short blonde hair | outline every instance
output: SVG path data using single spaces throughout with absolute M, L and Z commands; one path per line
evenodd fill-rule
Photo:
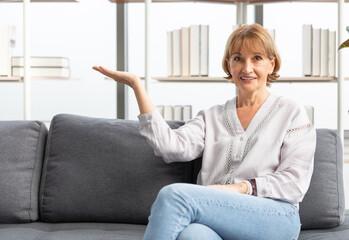
M 223 71 L 229 76 L 225 77 L 225 78 L 232 82 L 232 76 L 229 70 L 228 66 L 228 62 L 233 52 L 239 52 L 243 47 L 247 47 L 248 49 L 255 50 L 264 54 L 271 60 L 275 60 L 275 65 L 272 74 L 269 74 L 267 78 L 267 87 L 279 77 L 278 72 L 280 69 L 281 64 L 281 60 L 276 46 L 269 32 L 260 25 L 255 23 L 250 25 L 244 25 L 235 30 L 229 37 L 227 41 L 225 50 L 222 62 Z

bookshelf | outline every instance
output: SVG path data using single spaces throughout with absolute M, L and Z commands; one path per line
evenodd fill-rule
M 151 77 L 149 71 L 150 71 L 149 62 L 151 53 L 149 43 L 149 35 L 151 34 L 149 18 L 150 12 L 150 7 L 152 2 L 207 2 L 221 4 L 237 4 L 237 24 L 245 24 L 246 22 L 247 4 L 279 3 L 284 2 L 337 2 L 338 6 L 337 10 L 338 16 L 338 28 L 337 32 L 338 36 L 337 40 L 339 44 L 345 41 L 344 8 L 344 3 L 349 1 L 349 0 L 269 0 L 194 0 L 136 0 L 109 0 L 110 2 L 119 4 L 130 3 L 145 3 L 145 37 L 146 35 L 145 44 L 145 85 L 147 92 L 150 81 L 169 82 L 226 82 L 225 78 L 217 77 L 184 77 L 186 78 L 178 77 Z M 283 77 L 278 79 L 278 82 L 318 82 L 330 82 L 337 83 L 337 93 L 338 97 L 337 102 L 338 107 L 337 128 L 343 141 L 344 133 L 343 125 L 344 121 L 344 117 L 347 113 L 344 107 L 344 71 L 343 73 L 344 66 L 343 59 L 344 55 L 342 50 L 337 51 L 337 78 L 307 77 Z M 125 101 L 124 103 L 118 103 L 118 107 L 121 104 L 125 105 Z
M 0 77 L 0 82 L 22 82 L 24 87 L 23 86 L 24 112 L 24 120 L 31 120 L 31 103 L 30 84 L 31 80 L 30 73 L 30 6 L 31 2 L 79 2 L 79 0 L 0 0 L 0 4 L 2 3 L 23 2 L 23 45 L 24 69 L 24 77 Z

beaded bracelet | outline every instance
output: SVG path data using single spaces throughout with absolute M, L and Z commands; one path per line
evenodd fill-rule
M 252 191 L 251 195 L 255 196 L 256 194 L 256 187 L 252 179 L 248 179 L 248 181 L 251 185 L 252 189 Z

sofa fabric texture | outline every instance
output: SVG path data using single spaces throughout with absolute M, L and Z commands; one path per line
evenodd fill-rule
M 38 202 L 39 182 L 41 173 L 43 156 L 47 134 L 47 128 L 42 122 L 30 121 L 2 121 L 0 125 L 0 214 L 0 223 L 23 222 L 29 222 L 38 220 Z
M 45 156 L 41 190 L 40 196 L 41 202 L 41 217 L 44 222 L 111 222 L 147 224 L 151 206 L 155 199 L 159 190 L 164 186 L 176 182 L 191 182 L 192 163 L 177 163 L 167 164 L 159 157 L 155 156 L 153 150 L 139 132 L 139 123 L 135 121 L 93 118 L 61 114 L 54 117 L 51 123 Z M 182 122 L 171 122 L 171 127 L 178 127 Z
M 338 226 L 344 221 L 345 206 L 343 176 L 343 157 L 341 141 L 338 134 L 335 130 L 323 129 L 317 129 L 317 144 L 315 153 L 314 170 L 310 186 L 308 191 L 300 205 L 300 212 L 302 227 L 303 229 L 326 228 Z
M 201 159 L 186 163 L 165 163 L 160 157 L 156 157 L 153 150 L 140 134 L 138 121 L 93 118 L 66 114 L 61 114 L 53 117 L 49 132 L 43 123 L 35 121 L 0 121 L 0 240 L 64 240 L 94 239 L 108 240 L 142 239 L 146 226 L 151 206 L 161 188 L 166 185 L 177 182 L 195 183 L 197 175 L 201 167 Z M 349 211 L 344 215 L 344 202 L 342 146 L 337 132 L 329 129 L 317 129 L 317 146 L 315 155 L 314 172 L 309 190 L 300 206 L 302 229 L 299 240 L 349 239 Z M 170 121 L 169 125 L 173 128 L 181 126 L 184 122 Z

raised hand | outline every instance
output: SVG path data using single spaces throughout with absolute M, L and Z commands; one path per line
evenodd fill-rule
M 128 72 L 116 71 L 105 68 L 102 66 L 93 66 L 92 68 L 97 71 L 113 79 L 117 82 L 128 85 L 129 86 L 132 88 L 133 88 L 138 85 L 141 81 L 139 77 L 135 74 L 130 73 Z

